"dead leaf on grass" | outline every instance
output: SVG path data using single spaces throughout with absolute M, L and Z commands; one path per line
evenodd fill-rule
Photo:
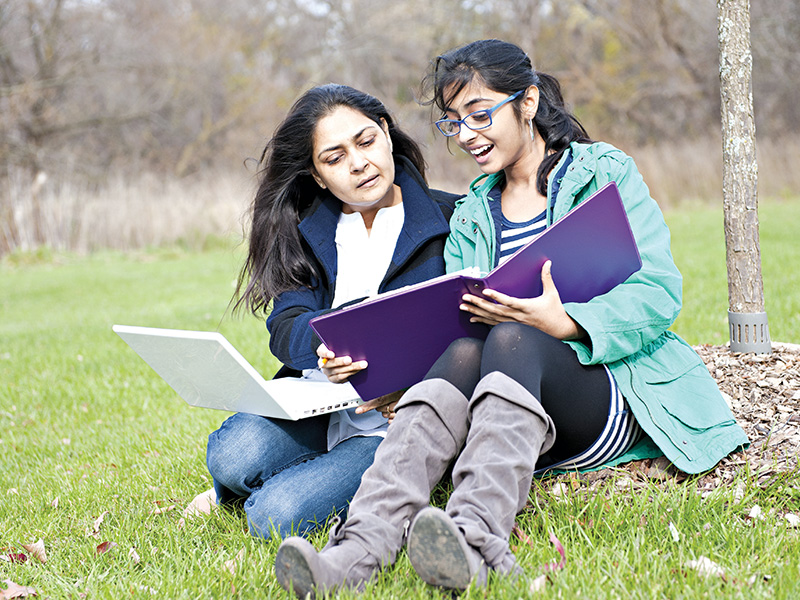
M 550 534 L 550 541 L 556 548 L 561 558 L 559 562 L 552 562 L 547 564 L 542 567 L 543 570 L 552 572 L 563 569 L 566 565 L 566 556 L 564 547 L 552 531 Z
M 530 583 L 529 588 L 530 593 L 537 593 L 543 591 L 546 587 L 548 577 L 545 573 L 536 578 Z
M 106 541 L 99 544 L 96 548 L 96 553 L 99 555 L 107 553 L 110 550 L 118 545 L 116 542 L 110 541 Z
M 47 563 L 47 557 L 44 545 L 43 539 L 40 538 L 38 541 L 30 544 L 22 544 L 23 548 L 27 551 L 41 563 Z
M 16 562 L 22 563 L 26 562 L 28 558 L 26 554 L 22 553 L 8 553 L 0 555 L 0 560 L 13 563 Z
M 173 510 L 177 507 L 173 504 L 168 506 L 162 508 L 162 507 L 158 506 L 154 509 L 150 511 L 149 515 L 159 515 L 164 514 Z
M 668 527 L 669 530 L 671 534 L 673 541 L 676 543 L 680 542 L 680 534 L 677 528 L 672 521 L 670 521 Z
M 684 563 L 684 567 L 695 570 L 700 575 L 704 577 L 719 577 L 726 581 L 726 577 L 724 571 L 721 566 L 708 558 L 702 555 L 696 560 L 691 560 Z
M 9 579 L 7 579 L 2 582 L 7 585 L 6 589 L 0 588 L 0 600 L 10 600 L 20 598 L 25 598 L 31 596 L 38 596 L 37 592 L 33 587 L 21 586 Z
M 138 565 L 141 561 L 141 559 L 135 548 L 131 547 L 129 551 L 129 557 L 135 565 Z
M 105 516 L 111 512 L 109 511 L 105 511 L 94 521 L 91 529 L 87 529 L 86 534 L 87 536 L 96 537 L 99 535 L 100 527 L 103 522 Z
M 216 494 L 214 488 L 212 488 L 195 496 L 183 512 L 184 518 L 192 518 L 201 515 L 206 515 L 210 514 L 212 510 L 216 508 Z
M 235 575 L 236 569 L 243 559 L 245 554 L 245 550 L 243 547 L 237 554 L 235 558 L 224 562 L 224 566 L 230 573 L 231 575 Z

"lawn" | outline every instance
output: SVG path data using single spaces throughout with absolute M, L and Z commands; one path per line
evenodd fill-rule
M 200 253 L 173 248 L 123 254 L 104 252 L 87 257 L 41 253 L 8 257 L 0 266 L 0 579 L 35 588 L 40 598 L 240 598 L 287 597 L 274 581 L 272 569 L 277 543 L 252 541 L 240 514 L 224 512 L 181 523 L 182 510 L 195 494 L 211 486 L 204 462 L 205 438 L 226 417 L 226 413 L 188 407 L 110 330 L 113 323 L 221 331 L 266 376 L 278 367 L 267 351 L 264 324 L 249 316 L 233 318 L 226 313 L 242 250 L 218 244 Z M 798 530 L 788 526 L 783 514 L 800 511 L 800 481 L 795 472 L 767 487 L 752 484 L 753 474 L 742 471 L 738 485 L 701 499 L 689 482 L 627 487 L 624 479 L 591 491 L 582 486 L 557 495 L 551 485 L 535 484 L 531 510 L 517 520 L 533 543 L 517 547 L 520 563 L 534 576 L 559 556 L 547 538 L 552 531 L 566 548 L 567 566 L 551 576 L 545 594 L 565 598 L 794 598 L 800 581 Z M 676 260 L 685 277 L 684 310 L 674 328 L 693 344 L 726 342 L 727 304 L 721 214 L 708 208 L 668 212 Z M 762 247 L 768 316 L 773 340 L 800 343 L 800 246 L 792 226 L 800 221 L 800 202 L 762 205 Z M 370 598 L 449 598 L 417 580 L 403 554 L 397 564 L 369 588 Z M 492 580 L 489 592 L 469 590 L 462 597 L 520 598 L 530 596 L 523 584 Z M 704 577 L 688 563 L 705 556 L 725 569 L 725 577 Z M 42 565 L 21 546 L 43 539 L 48 561 Z M 761 507 L 763 519 L 748 518 L 755 504 Z

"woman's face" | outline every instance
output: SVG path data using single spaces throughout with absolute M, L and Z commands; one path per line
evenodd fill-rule
M 352 108 L 341 106 L 320 120 L 316 127 L 313 138 L 313 174 L 316 182 L 343 202 L 343 212 L 364 212 L 392 205 L 394 196 L 394 183 L 395 169 L 387 123 L 383 121 L 380 125 L 362 113 Z
M 462 123 L 459 132 L 454 138 L 459 147 L 471 155 L 484 173 L 495 173 L 515 166 L 530 157 L 532 149 L 530 130 L 526 121 L 521 122 L 511 104 L 507 102 L 492 113 L 490 126 L 476 131 L 470 129 Z M 454 97 L 445 111 L 445 117 L 451 119 L 462 119 L 475 111 L 491 109 L 507 98 L 507 94 L 496 92 L 474 79 Z M 532 86 L 523 96 L 523 116 L 527 119 L 529 114 L 534 116 L 538 102 L 538 90 Z

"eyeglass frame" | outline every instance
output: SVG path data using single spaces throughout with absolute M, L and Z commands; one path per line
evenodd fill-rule
M 435 124 L 440 133 L 446 137 L 453 137 L 459 134 L 462 125 L 473 131 L 485 129 L 492 125 L 492 117 L 493 113 L 504 105 L 512 101 L 526 90 L 520 90 L 506 98 L 489 109 L 483 109 L 472 112 L 461 119 L 448 119 L 444 118 L 436 121 Z M 473 127 L 466 123 L 466 120 L 479 113 L 486 113 L 489 119 L 488 124 L 475 127 Z M 458 128 L 452 133 L 446 133 L 442 128 L 442 123 L 450 123 L 457 124 Z

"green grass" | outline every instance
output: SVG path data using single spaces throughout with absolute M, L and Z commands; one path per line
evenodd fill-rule
M 728 323 L 728 295 L 722 208 L 704 207 L 670 211 L 665 215 L 672 233 L 672 251 L 676 262 L 684 277 L 684 297 L 683 309 L 672 329 L 693 344 L 724 344 L 729 340 Z M 797 225 L 800 221 L 800 199 L 774 200 L 762 201 L 759 207 L 760 240 L 765 301 L 771 340 L 781 342 L 800 343 L 800 237 L 797 232 Z
M 0 562 L 0 579 L 36 588 L 40 598 L 241 598 L 286 597 L 273 578 L 272 569 L 277 543 L 251 540 L 241 514 L 222 512 L 178 526 L 183 506 L 211 484 L 204 462 L 205 438 L 228 414 L 186 406 L 109 328 L 115 323 L 198 329 L 220 329 L 263 374 L 270 375 L 278 366 L 267 353 L 264 324 L 250 317 L 224 317 L 242 253 L 217 244 L 203 253 L 168 248 L 126 255 L 108 252 L 82 257 L 41 252 L 16 255 L 0 263 L 0 555 L 21 552 L 21 544 L 44 540 L 49 562 Z M 533 546 L 518 545 L 519 562 L 533 575 L 558 556 L 547 537 L 552 530 L 566 547 L 568 566 L 551 577 L 546 595 L 567 598 L 793 598 L 800 575 L 798 532 L 785 526 L 784 512 L 800 512 L 800 482 L 794 472 L 766 487 L 758 487 L 742 472 L 746 493 L 741 499 L 728 489 L 701 501 L 691 482 L 630 490 L 611 484 L 596 492 L 580 488 L 561 501 L 538 483 L 532 496 L 536 508 L 517 520 L 532 538 Z M 668 213 L 673 233 L 673 251 L 685 277 L 685 308 L 674 328 L 693 343 L 726 341 L 726 288 L 720 214 L 704 209 Z M 800 221 L 800 205 L 788 203 L 762 207 L 762 245 L 768 310 L 773 340 L 800 342 L 797 276 L 800 258 L 792 225 Z M 418 581 L 402 553 L 398 563 L 367 590 L 370 598 L 449 598 Z M 522 598 L 530 596 L 522 585 L 494 579 L 489 592 L 469 590 L 462 597 Z M 703 555 L 724 567 L 728 578 L 703 579 L 684 564 Z M 745 517 L 755 503 L 764 509 L 765 521 L 753 522 Z M 244 557 L 233 575 L 223 565 L 244 549 Z M 105 554 L 96 554 L 97 544 L 111 540 L 118 545 Z M 87 535 L 96 519 L 107 510 L 96 537 Z M 152 510 L 176 505 L 176 509 L 156 516 Z M 676 526 L 680 539 L 674 542 L 668 523 Z M 137 565 L 128 554 L 133 547 L 141 558 Z

